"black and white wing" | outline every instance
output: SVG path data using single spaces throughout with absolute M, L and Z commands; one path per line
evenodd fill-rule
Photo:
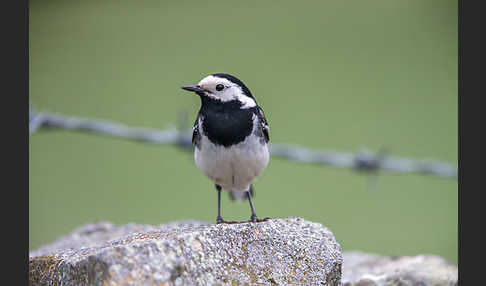
M 202 118 L 200 114 L 198 112 L 198 114 L 193 127 L 192 142 L 193 145 L 200 149 L 201 134 L 199 128 L 199 122 L 200 118 Z
M 264 113 L 263 109 L 261 109 L 258 105 L 257 107 L 257 115 L 259 119 L 259 121 L 261 125 L 261 129 L 264 135 L 265 141 L 267 144 L 269 140 L 269 126 Z

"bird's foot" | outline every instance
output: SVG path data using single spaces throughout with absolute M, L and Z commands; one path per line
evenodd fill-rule
M 222 223 L 231 224 L 237 223 L 239 222 L 233 221 L 228 221 L 222 220 L 224 219 L 220 216 L 218 216 L 216 222 L 216 224 L 224 224 Z
M 256 215 L 252 215 L 248 221 L 243 221 L 246 222 L 251 222 L 255 223 L 260 222 L 265 222 L 269 220 L 271 218 L 267 217 L 262 219 L 259 219 Z

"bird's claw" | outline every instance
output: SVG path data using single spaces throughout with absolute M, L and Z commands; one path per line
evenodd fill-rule
M 252 215 L 248 221 L 242 221 L 245 222 L 251 222 L 255 223 L 260 222 L 265 222 L 269 220 L 271 218 L 267 217 L 262 219 L 259 219 L 256 215 Z
M 223 217 L 217 217 L 216 224 L 224 224 L 222 223 L 229 224 L 234 224 L 239 222 L 233 221 L 226 221 L 221 218 Z

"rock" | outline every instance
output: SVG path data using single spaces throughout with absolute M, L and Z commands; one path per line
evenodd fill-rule
M 162 225 L 157 227 L 133 224 L 118 226 L 104 222 L 84 226 L 62 238 L 29 254 L 30 285 L 212 285 L 340 285 L 342 259 L 340 246 L 331 232 L 321 224 L 310 222 L 300 218 L 286 218 L 257 223 L 223 224 L 218 225 L 195 221 L 187 221 Z
M 432 286 L 458 285 L 458 271 L 457 267 L 449 263 L 444 259 L 438 256 L 432 255 L 390 257 L 364 253 L 355 251 L 343 252 L 343 273 L 342 280 L 343 286 L 400 286 Z

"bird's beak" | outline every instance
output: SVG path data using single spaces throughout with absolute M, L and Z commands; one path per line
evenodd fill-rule
M 182 86 L 181 88 L 185 90 L 194 92 L 200 94 L 204 94 L 205 91 L 206 90 L 197 85 L 189 85 L 187 86 Z

